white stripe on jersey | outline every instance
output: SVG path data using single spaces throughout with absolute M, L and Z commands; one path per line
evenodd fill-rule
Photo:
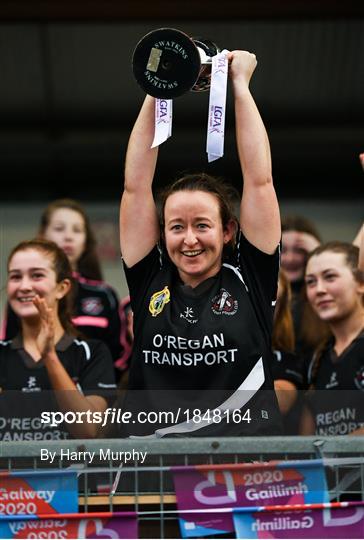
M 223 263 L 223 266 L 232 270 L 238 277 L 244 285 L 247 292 L 249 292 L 247 285 L 246 285 L 242 276 L 238 268 L 226 263 Z
M 248 401 L 252 398 L 263 384 L 265 379 L 262 357 L 260 358 L 237 390 L 224 402 L 215 408 L 220 410 L 223 412 L 229 410 L 240 409 L 245 406 Z M 156 430 L 155 434 L 147 436 L 160 438 L 170 433 L 190 433 L 201 429 L 212 424 L 212 419 L 211 419 L 196 423 L 191 420 L 190 422 L 185 422 L 157 430 Z M 201 417 L 204 418 L 204 413 L 201 413 Z
M 312 373 L 314 364 L 317 358 L 317 354 L 316 350 L 313 354 L 311 359 L 309 365 L 307 372 L 307 380 L 308 384 L 312 384 Z
M 0 345 L 5 346 L 6 346 L 12 342 L 11 340 L 6 340 L 8 341 L 2 340 L 0 340 Z
M 91 356 L 91 352 L 88 344 L 84 341 L 80 341 L 76 339 L 74 339 L 74 342 L 79 346 L 83 346 L 85 350 L 86 354 L 86 360 L 90 360 Z

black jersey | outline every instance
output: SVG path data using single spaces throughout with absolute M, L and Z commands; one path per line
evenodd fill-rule
M 17 336 L 13 341 L 0 341 L 0 441 L 21 440 L 44 440 L 69 438 L 70 436 L 65 427 L 50 427 L 41 422 L 41 412 L 46 411 L 54 411 L 59 409 L 54 396 L 46 368 L 41 360 L 37 362 L 24 350 L 21 337 Z M 56 345 L 57 354 L 63 366 L 79 390 L 85 395 L 98 395 L 104 397 L 109 402 L 115 395 L 115 383 L 111 356 L 107 348 L 102 342 L 94 340 L 78 340 L 69 335 L 65 334 Z
M 304 384 L 303 367 L 303 363 L 300 358 L 296 354 L 284 351 L 273 350 L 272 374 L 274 380 L 286 380 L 293 383 L 298 389 L 302 389 Z
M 122 349 L 120 341 L 121 331 L 121 326 L 119 314 L 119 300 L 114 290 L 102 281 L 89 280 L 74 272 L 73 276 L 75 280 L 75 300 L 73 308 L 73 317 L 72 322 L 84 337 L 103 341 L 108 347 L 114 360 L 120 359 Z M 19 333 L 20 329 L 19 322 L 17 317 L 8 305 L 2 338 L 6 340 L 12 339 Z
M 314 380 L 314 391 L 307 394 L 308 404 L 314 416 L 316 427 L 316 435 L 345 435 L 360 428 L 364 427 L 364 331 L 338 356 L 335 351 L 333 341 L 327 346 L 320 357 L 318 370 Z M 309 372 L 309 381 L 312 376 L 313 360 Z
M 283 417 L 284 434 L 289 436 L 298 435 L 300 420 L 302 414 L 303 402 L 303 397 L 302 392 L 305 385 L 304 370 L 303 362 L 297 354 L 283 351 L 274 350 L 272 369 L 272 373 L 274 381 L 279 380 L 286 380 L 294 384 L 298 391 L 297 397 L 291 408 Z
M 159 436 L 182 435 L 198 436 L 280 433 L 281 423 L 270 369 L 271 357 L 272 305 L 276 297 L 279 262 L 278 248 L 274 255 L 265 255 L 242 237 L 236 255 L 237 264 L 224 264 L 216 276 L 209 278 L 194 289 L 181 283 L 175 266 L 155 248 L 142 260 L 130 269 L 125 268 L 134 316 L 134 340 L 129 379 L 129 388 L 124 409 L 134 412 L 153 413 L 142 423 L 140 416 L 124 433 L 128 435 L 155 434 Z M 221 421 L 218 411 L 211 420 L 210 410 L 222 410 Z M 168 419 L 159 412 L 172 414 Z M 236 410 L 234 420 L 228 414 Z

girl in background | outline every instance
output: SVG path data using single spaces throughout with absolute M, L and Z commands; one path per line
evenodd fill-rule
M 321 237 L 314 224 L 305 217 L 298 215 L 291 215 L 282 219 L 282 240 L 281 269 L 290 283 L 291 291 L 291 311 L 293 320 L 295 337 L 295 351 L 303 360 L 306 372 L 314 350 L 327 335 L 328 331 L 327 324 L 320 320 L 312 310 L 305 296 L 305 289 L 304 276 L 307 259 L 310 252 L 321 244 Z
M 77 201 L 70 199 L 60 199 L 52 202 L 46 207 L 41 216 L 40 225 L 38 233 L 39 237 L 53 241 L 65 252 L 71 264 L 75 286 L 73 293 L 72 321 L 83 336 L 102 340 L 108 346 L 114 361 L 120 358 L 122 350 L 120 342 L 121 326 L 119 314 L 119 299 L 114 290 L 104 282 L 99 261 L 96 250 L 96 241 L 87 214 L 83 208 Z M 13 313 L 9 312 L 6 327 L 5 336 L 6 340 L 15 336 L 18 330 L 18 325 Z
M 14 339 L 0 342 L 0 384 L 1 390 L 0 413 L 6 420 L 1 422 L 2 429 L 0 433 L 1 440 L 43 440 L 67 438 L 71 435 L 77 438 L 95 437 L 99 426 L 91 421 L 79 423 L 73 422 L 66 425 L 54 426 L 39 421 L 43 412 L 58 410 L 84 413 L 88 411 L 102 413 L 107 407 L 108 392 L 114 392 L 115 386 L 111 356 L 106 346 L 101 341 L 76 339 L 74 329 L 70 319 L 69 301 L 72 281 L 72 271 L 66 255 L 55 243 L 43 240 L 32 240 L 21 243 L 12 250 L 8 260 L 7 294 L 9 303 L 20 324 L 19 332 Z
M 307 406 L 302 419 L 301 434 L 308 435 L 315 433 L 319 435 L 364 435 L 364 429 L 364 278 L 363 267 L 358 268 L 359 258 L 359 248 L 346 242 L 330 242 L 315 249 L 309 256 L 306 271 L 306 288 L 308 300 L 320 319 L 327 323 L 332 334 L 316 351 L 310 365 L 309 374 L 310 389 L 307 396 Z

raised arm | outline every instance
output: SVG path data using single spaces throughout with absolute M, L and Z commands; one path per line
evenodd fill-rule
M 133 266 L 149 253 L 159 238 L 159 227 L 157 213 L 152 191 L 152 185 L 158 153 L 158 148 L 151 149 L 154 133 L 154 115 L 155 99 L 147 95 L 130 136 L 126 158 L 124 191 L 122 196 L 120 210 L 120 243 L 123 259 L 128 267 Z
M 245 51 L 234 51 L 229 54 L 230 72 L 234 93 L 237 148 L 244 180 L 240 214 L 240 220 L 241 228 L 246 238 L 260 250 L 269 254 L 274 252 L 280 240 L 281 230 L 279 208 L 272 180 L 271 159 L 269 141 L 262 119 L 249 89 L 249 82 L 257 64 L 255 55 Z
M 353 239 L 353 244 L 359 247 L 359 259 L 358 266 L 360 270 L 364 272 L 364 223 L 363 223 L 358 232 L 354 240 Z

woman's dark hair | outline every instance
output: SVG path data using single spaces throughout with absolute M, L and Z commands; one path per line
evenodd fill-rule
M 66 332 L 75 335 L 76 332 L 71 321 L 72 311 L 72 288 L 73 284 L 72 269 L 69 261 L 66 255 L 61 248 L 58 247 L 56 243 L 42 239 L 35 239 L 21 242 L 11 250 L 7 263 L 7 269 L 9 267 L 11 260 L 15 254 L 21 251 L 34 250 L 42 253 L 51 259 L 56 276 L 56 282 L 59 283 L 66 279 L 68 279 L 71 283 L 71 290 L 59 301 L 58 308 L 58 315 L 61 323 Z
M 238 231 L 239 225 L 235 210 L 240 202 L 240 197 L 236 189 L 222 180 L 209 175 L 205 173 L 200 173 L 196 174 L 191 174 L 184 176 L 173 183 L 162 191 L 159 196 L 160 205 L 159 208 L 161 230 L 164 231 L 165 222 L 164 219 L 165 207 L 168 197 L 174 193 L 181 191 L 201 191 L 210 193 L 216 197 L 219 205 L 223 229 L 225 229 L 232 220 L 235 224 Z M 235 239 L 232 239 L 230 247 L 234 247 Z
M 295 337 L 293 321 L 291 311 L 291 287 L 289 282 L 282 270 L 279 271 L 279 284 L 280 282 L 279 293 L 275 309 L 274 318 L 272 337 L 272 345 L 273 349 L 288 352 L 293 352 L 295 348 Z
M 41 238 L 45 237 L 46 231 L 51 221 L 53 213 L 57 210 L 64 208 L 72 210 L 80 214 L 84 222 L 86 235 L 85 245 L 85 249 L 77 263 L 77 271 L 83 276 L 89 279 L 98 280 L 103 280 L 100 262 L 96 250 L 96 240 L 90 224 L 89 218 L 80 203 L 72 199 L 58 199 L 51 202 L 44 210 L 41 216 L 40 225 L 38 234 Z
M 322 253 L 327 252 L 340 253 L 344 255 L 346 264 L 352 271 L 354 279 L 360 283 L 364 283 L 364 272 L 358 269 L 359 253 L 359 247 L 347 242 L 333 241 L 321 245 L 314 249 L 308 256 L 306 265 L 311 258 Z M 318 371 L 322 354 L 332 336 L 332 334 L 325 336 L 317 346 L 314 354 L 314 358 L 311 370 L 311 386 L 314 386 L 315 381 Z M 364 296 L 363 298 L 363 304 L 364 302 Z
M 315 238 L 321 243 L 322 240 L 318 231 L 314 224 L 306 218 L 298 215 L 289 215 L 282 219 L 281 227 L 282 233 L 284 232 L 295 231 L 309 234 Z

